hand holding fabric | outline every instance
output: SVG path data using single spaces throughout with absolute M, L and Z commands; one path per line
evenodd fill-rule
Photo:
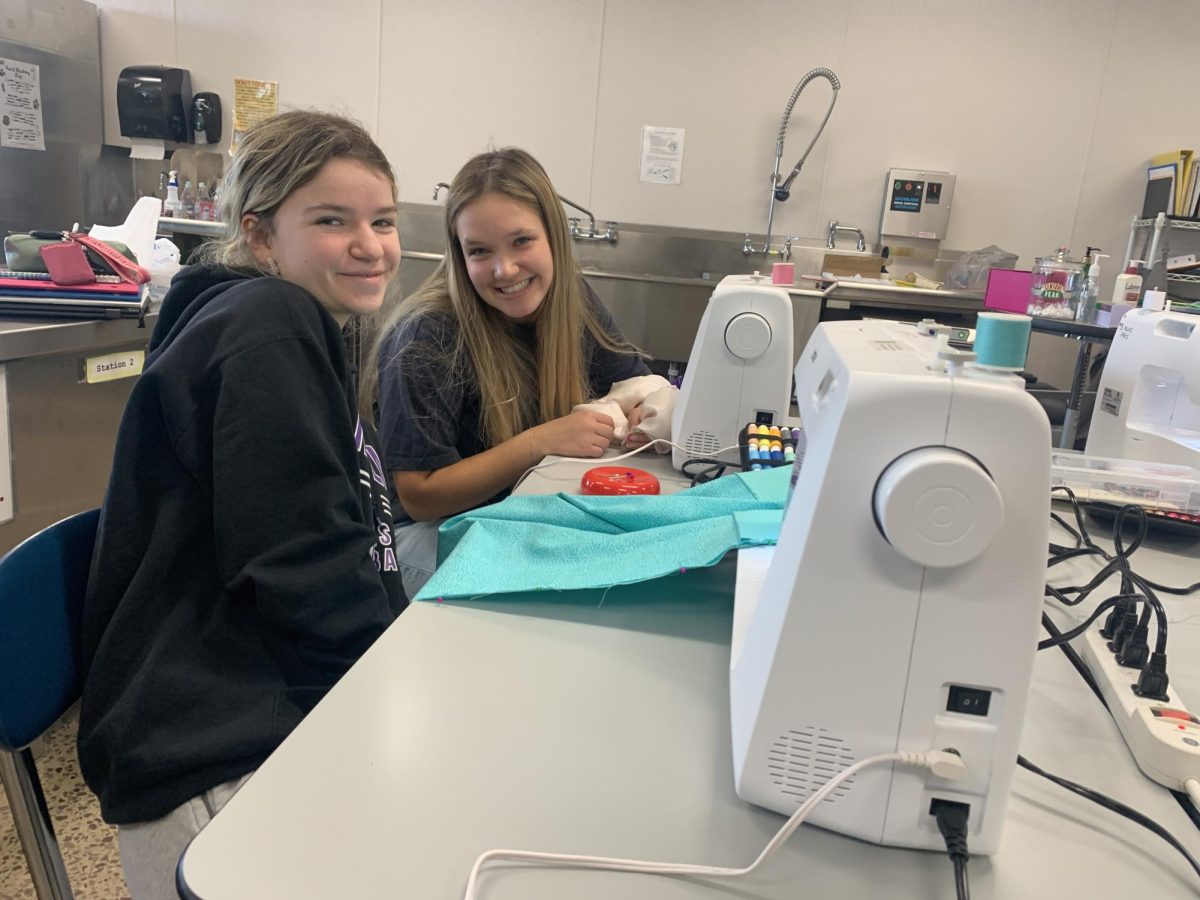
M 614 419 L 602 412 L 577 407 L 572 413 L 530 429 L 531 438 L 536 455 L 552 454 L 566 457 L 583 458 L 595 458 L 601 456 L 614 437 Z

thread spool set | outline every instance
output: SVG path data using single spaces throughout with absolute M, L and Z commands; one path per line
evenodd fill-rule
M 796 446 L 801 437 L 801 429 L 784 426 L 770 426 L 750 423 L 741 432 L 739 438 L 739 449 L 742 468 L 746 471 L 757 470 L 792 464 L 796 458 Z

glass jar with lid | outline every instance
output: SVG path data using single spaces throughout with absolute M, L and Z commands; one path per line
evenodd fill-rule
M 1085 268 L 1083 261 L 1069 257 L 1069 250 L 1063 246 L 1050 256 L 1036 258 L 1033 273 L 1030 296 L 1026 312 L 1031 316 L 1075 320 Z

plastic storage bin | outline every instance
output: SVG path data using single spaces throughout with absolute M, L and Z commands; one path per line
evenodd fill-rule
M 1080 452 L 1055 450 L 1051 454 L 1051 485 L 1069 487 L 1081 502 L 1117 507 L 1133 504 L 1182 522 L 1200 523 L 1200 472 L 1188 466 L 1124 459 L 1088 456 Z

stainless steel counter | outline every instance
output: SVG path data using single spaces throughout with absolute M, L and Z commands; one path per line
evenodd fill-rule
M 38 530 L 70 514 L 99 505 L 103 497 L 111 467 L 117 429 L 134 377 L 90 385 L 82 379 L 82 362 L 87 357 L 146 347 L 156 317 L 149 315 L 146 328 L 139 328 L 136 320 L 0 320 L 0 363 L 6 374 L 10 444 L 7 455 L 11 460 L 14 518 L 0 526 L 0 552 L 4 552 Z
M 85 353 L 147 342 L 156 316 L 152 313 L 146 317 L 146 328 L 139 328 L 136 319 L 109 320 L 15 319 L 0 319 L 0 363 L 29 358 L 66 353 Z

